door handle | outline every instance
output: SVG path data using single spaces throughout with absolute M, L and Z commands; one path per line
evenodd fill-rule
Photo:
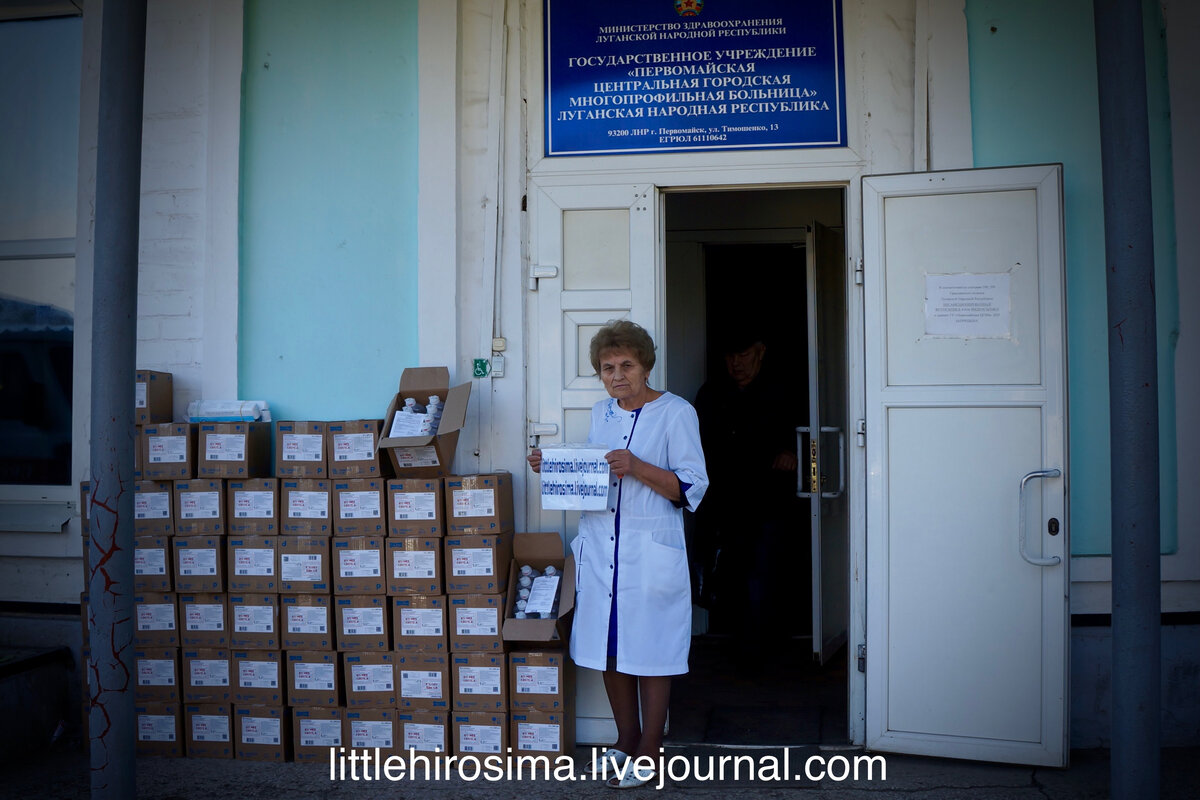
M 1018 539 L 1020 556 L 1028 563 L 1035 566 L 1057 566 L 1061 561 L 1060 556 L 1042 557 L 1031 556 L 1026 549 L 1026 511 L 1025 489 L 1028 482 L 1034 479 L 1059 477 L 1063 474 L 1059 468 L 1051 468 L 1033 471 L 1027 474 L 1021 479 L 1019 487 L 1019 515 L 1018 524 L 1019 534 Z
M 845 433 L 842 428 L 822 426 L 819 433 L 836 433 L 838 437 L 838 461 L 839 471 L 838 490 L 829 492 L 821 492 L 820 483 L 821 476 L 817 472 L 817 451 L 820 436 L 811 437 L 811 428 L 807 426 L 796 427 L 797 441 L 797 459 L 799 463 L 796 497 L 808 498 L 818 496 L 828 499 L 838 498 L 845 489 L 846 462 L 845 453 Z M 805 472 L 803 468 L 807 463 L 809 467 L 809 491 L 805 491 Z M 805 459 L 804 436 L 810 436 L 809 457 Z
M 529 447 L 536 448 L 539 443 L 539 438 L 543 436 L 552 436 L 558 434 L 558 427 L 557 423 L 551 423 L 529 422 L 528 429 L 528 433 Z

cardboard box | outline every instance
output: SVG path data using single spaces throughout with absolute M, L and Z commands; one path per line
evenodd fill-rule
M 274 456 L 276 477 L 323 479 L 328 478 L 326 427 L 326 422 L 290 421 L 275 421 L 275 447 Z
M 135 703 L 134 707 L 136 732 L 135 756 L 153 756 L 182 757 L 184 753 L 184 741 L 181 735 L 180 714 L 180 705 L 176 703 Z
M 365 750 L 374 758 L 376 749 L 381 760 L 396 756 L 403 757 L 396 710 L 388 708 L 347 708 L 343 716 L 343 742 L 346 749 Z
M 334 594 L 386 594 L 384 574 L 384 537 L 377 535 L 365 536 L 334 537 L 332 541 L 332 568 L 334 572 Z
M 209 703 L 201 704 L 192 703 L 184 705 L 184 725 L 186 733 L 186 753 L 188 757 L 234 758 L 234 748 L 232 716 L 232 706 L 227 703 Z
M 334 530 L 338 536 L 365 535 L 381 537 L 386 535 L 387 527 L 384 517 L 384 506 L 385 484 L 383 479 L 351 478 L 332 479 L 333 493 Z
M 446 594 L 502 594 L 508 586 L 510 567 L 513 555 L 513 534 L 509 531 L 480 534 L 449 533 L 445 539 L 444 556 Z
M 406 710 L 419 710 L 443 712 L 450 710 L 452 703 L 452 683 L 450 673 L 449 656 L 439 653 L 396 653 L 396 668 L 399 691 L 397 695 L 397 707 Z
M 497 473 L 450 477 L 445 480 L 446 526 L 448 534 L 459 533 L 495 533 L 513 530 L 514 524 L 512 485 L 512 475 L 506 471 Z
M 343 709 L 334 707 L 291 708 L 293 736 L 293 759 L 298 762 L 329 762 L 331 748 L 343 747 Z
M 335 635 L 331 612 L 331 598 L 327 595 L 305 594 L 280 595 L 281 633 L 281 645 L 284 650 L 312 650 L 329 651 L 335 649 Z
M 247 535 L 230 535 L 226 543 L 227 560 L 226 581 L 229 591 L 241 593 L 272 593 L 278 591 L 279 561 L 279 536 L 251 534 Z
M 404 653 L 435 653 L 444 654 L 448 652 L 448 633 L 447 600 L 446 595 L 404 595 L 390 598 L 393 611 L 393 637 L 396 651 Z
M 283 705 L 234 705 L 233 718 L 236 738 L 235 758 L 241 760 L 283 762 L 289 760 L 290 742 L 288 722 Z
M 222 479 L 175 480 L 174 487 L 175 527 L 177 536 L 206 534 L 213 535 L 221 535 L 225 533 L 225 520 L 224 486 Z
M 144 444 L 144 425 L 139 424 L 135 424 L 134 429 L 134 468 L 133 477 L 135 481 L 140 481 L 145 477 L 143 472 Z
M 225 536 L 210 534 L 189 534 L 174 536 L 173 547 L 173 559 L 174 563 L 173 578 L 176 592 L 220 592 L 225 590 Z
M 563 713 L 572 713 L 573 709 L 567 706 L 574 701 L 575 679 L 574 665 L 564 650 L 548 651 L 522 651 L 509 652 L 509 709 L 513 711 L 530 710 Z
M 480 758 L 490 755 L 507 754 L 509 744 L 508 715 L 503 711 L 494 712 L 490 711 L 454 711 L 452 715 L 454 743 L 454 755 L 459 756 L 472 755 Z
M 341 595 L 334 597 L 334 609 L 337 647 L 338 651 L 390 650 L 389 601 L 384 595 Z
M 198 429 L 198 443 L 197 476 L 242 479 L 269 477 L 271 464 L 270 423 L 260 422 L 201 422 Z
M 170 423 L 173 419 L 173 373 L 148 370 L 136 370 L 135 375 L 135 409 L 134 424 L 159 423 Z
M 142 465 L 142 480 L 189 480 L 195 478 L 197 433 L 196 426 L 188 423 L 167 422 L 143 425 L 141 429 Z
M 453 710 L 458 711 L 473 711 L 502 712 L 508 709 L 508 673 L 505 653 L 455 653 L 450 656 L 453 687 Z
M 563 556 L 562 540 L 558 533 L 540 532 L 536 533 L 518 533 L 513 536 L 513 550 L 514 556 L 510 570 L 503 635 L 506 642 L 525 643 L 539 648 L 554 647 L 565 647 L 568 641 L 575 594 L 575 565 L 573 555 Z M 553 619 L 517 619 L 513 616 L 517 597 L 517 571 L 521 565 L 528 565 L 543 571 L 548 566 L 555 566 L 562 576 L 559 587 L 558 616 Z
M 279 537 L 279 556 L 280 560 L 279 585 L 281 593 L 291 593 L 328 594 L 330 590 L 330 538 L 326 536 L 296 535 L 284 535 Z
M 545 755 L 553 759 L 558 756 L 572 752 L 575 747 L 574 714 L 572 709 L 566 713 L 531 710 L 512 710 L 510 714 L 510 740 L 514 751 L 519 755 Z
M 134 536 L 151 535 L 172 536 L 175 532 L 173 493 L 173 485 L 168 481 L 153 481 L 142 480 L 135 481 L 134 510 Z
M 170 537 L 163 535 L 143 534 L 134 536 L 134 591 L 139 592 L 171 592 L 173 588 L 173 575 Z
M 442 594 L 444 589 L 443 573 L 444 572 L 442 538 L 408 537 L 404 538 L 389 538 L 385 540 L 385 567 L 388 571 L 386 591 L 388 595 L 415 594 Z
M 448 714 L 442 712 L 420 711 L 397 711 L 397 719 L 400 730 L 400 742 L 404 753 L 411 749 L 420 754 L 428 756 L 447 754 L 450 741 L 450 722 Z
M 440 478 L 398 478 L 387 481 L 388 536 L 405 537 L 442 537 L 445 533 L 445 520 L 444 481 Z
M 225 593 L 178 593 L 180 629 L 180 643 L 182 647 L 213 648 L 226 648 L 229 644 L 228 606 Z
M 230 480 L 226 482 L 227 509 L 226 514 L 227 526 L 230 534 L 249 535 L 276 535 L 280 533 L 279 516 L 279 483 L 277 478 L 256 478 L 244 480 Z
M 239 651 L 234 649 L 231 653 L 231 665 L 233 676 L 233 700 L 238 704 L 271 705 L 283 705 L 287 698 L 285 687 L 286 679 L 283 673 L 285 668 L 280 651 L 268 650 Z
M 452 653 L 469 652 L 503 652 L 502 628 L 504 601 L 504 596 L 499 594 L 448 595 L 449 610 L 449 645 Z
M 188 703 L 229 703 L 233 698 L 232 661 L 230 651 L 223 649 L 199 648 L 182 648 L 182 658 L 183 700 Z
M 337 652 L 327 651 L 287 651 L 286 656 L 286 664 L 289 702 L 294 707 L 335 707 L 340 705 L 339 679 L 338 672 L 339 659 Z
M 327 535 L 332 533 L 332 520 L 330 482 L 326 480 L 284 478 L 280 482 L 281 533 L 292 535 Z
M 136 681 L 133 696 L 136 703 L 177 703 L 180 699 L 180 689 L 178 648 L 148 648 L 134 650 Z
M 159 648 L 178 647 L 180 643 L 180 630 L 175 593 L 143 593 L 134 595 L 134 624 L 133 645 L 138 648 Z
M 229 639 L 231 648 L 254 650 L 276 650 L 280 649 L 279 595 L 271 593 L 236 594 L 230 593 L 228 597 Z
M 345 689 L 346 706 L 350 708 L 359 707 L 395 707 L 397 703 L 396 654 L 384 652 L 367 652 L 365 653 L 344 653 L 342 657 L 344 670 L 343 677 Z
M 377 447 L 382 425 L 381 420 L 353 420 L 327 423 L 327 438 L 329 454 L 328 462 L 329 476 L 333 478 L 367 478 L 378 479 L 382 477 L 381 464 Z
M 460 431 L 464 427 L 471 385 L 467 383 L 449 388 L 449 369 L 444 367 L 405 368 L 400 379 L 399 390 L 393 398 L 382 421 L 380 450 L 387 453 L 397 477 L 443 477 L 450 474 Z M 422 405 L 427 404 L 430 395 L 437 395 L 445 401 L 439 425 L 436 434 L 425 436 L 387 437 L 394 417 L 406 397 L 413 397 Z

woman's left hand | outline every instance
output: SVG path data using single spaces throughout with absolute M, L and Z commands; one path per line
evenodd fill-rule
M 628 474 L 632 474 L 637 465 L 642 463 L 629 449 L 620 449 L 608 452 L 605 457 L 613 473 L 619 480 Z

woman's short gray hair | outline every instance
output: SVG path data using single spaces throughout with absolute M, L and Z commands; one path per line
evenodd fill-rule
M 590 359 L 595 372 L 600 373 L 600 357 L 605 353 L 613 351 L 626 351 L 632 354 L 641 366 L 648 372 L 653 368 L 655 361 L 655 345 L 650 335 L 640 325 L 628 320 L 612 320 L 597 331 L 590 341 Z

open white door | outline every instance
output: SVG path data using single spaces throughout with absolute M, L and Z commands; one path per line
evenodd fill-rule
M 1062 767 L 1066 762 L 1068 682 L 1068 546 L 1064 286 L 1060 165 L 1000 169 L 867 177 L 863 181 L 863 209 L 867 424 L 867 747 L 876 750 Z
M 589 361 L 589 343 L 596 330 L 610 320 L 628 318 L 645 327 L 656 340 L 657 299 L 655 257 L 657 195 L 649 185 L 543 187 L 530 185 L 530 315 L 533 322 L 528 363 L 529 431 L 530 445 L 587 440 L 592 404 L 607 396 Z M 617 735 L 599 672 L 580 669 L 577 682 L 577 742 L 610 744 Z M 577 534 L 579 513 L 542 511 L 536 477 L 527 491 L 527 518 L 537 530 L 562 532 L 566 544 Z M 663 371 L 657 364 L 650 375 L 651 385 L 661 387 Z

